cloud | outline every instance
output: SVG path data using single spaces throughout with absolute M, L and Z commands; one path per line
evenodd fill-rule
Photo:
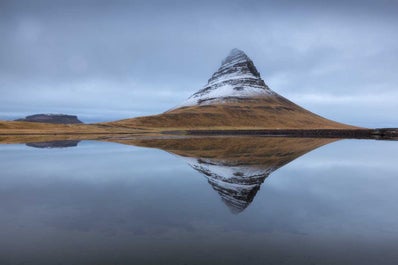
M 377 103 L 387 95 L 395 97 L 398 63 L 398 37 L 396 33 L 398 18 L 394 15 L 398 5 L 392 1 L 337 1 L 321 4 L 316 1 L 300 1 L 300 4 L 289 1 L 219 1 L 215 2 L 173 1 L 114 1 L 56 1 L 38 1 L 33 4 L 28 1 L 2 1 L 0 11 L 0 33 L 2 37 L 0 52 L 0 118 L 7 118 L 9 113 L 27 113 L 75 110 L 88 115 L 103 113 L 99 120 L 118 118 L 116 113 L 120 112 L 119 118 L 126 118 L 125 114 L 152 114 L 161 112 L 179 103 L 204 85 L 231 48 L 237 47 L 247 52 L 271 88 L 284 95 L 303 95 L 296 97 L 304 102 L 310 100 L 309 95 L 330 95 L 313 98 L 313 105 L 318 102 L 321 113 L 330 107 L 320 105 L 337 100 L 343 109 L 355 101 L 359 105 L 357 111 L 365 111 L 369 101 L 363 95 L 372 95 Z M 333 119 L 341 119 L 347 116 L 331 115 Z M 384 111 L 392 111 L 387 105 Z

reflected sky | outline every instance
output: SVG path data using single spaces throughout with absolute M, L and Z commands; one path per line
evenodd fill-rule
M 397 205 L 398 167 L 395 156 L 397 143 L 384 141 L 343 140 L 319 148 L 293 161 L 272 173 L 264 182 L 250 206 L 237 215 L 231 213 L 201 173 L 193 169 L 180 157 L 160 150 L 110 143 L 83 141 L 76 147 L 56 149 L 42 149 L 19 145 L 0 145 L 0 264 L 136 264 L 263 264 L 379 264 L 394 264 L 397 259 L 398 227 Z

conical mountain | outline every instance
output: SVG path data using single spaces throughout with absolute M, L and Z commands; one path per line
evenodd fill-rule
M 241 50 L 233 49 L 227 57 L 223 60 L 221 65 L 208 81 L 206 85 L 178 106 L 162 114 L 117 121 L 109 124 L 118 126 L 151 129 L 225 129 L 349 129 L 355 127 L 332 121 L 317 115 L 299 106 L 279 95 L 268 87 L 262 79 L 252 60 Z

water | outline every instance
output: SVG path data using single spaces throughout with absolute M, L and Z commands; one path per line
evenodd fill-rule
M 0 264 L 267 264 L 397 264 L 398 258 L 398 162 L 396 154 L 398 141 L 345 140 L 333 142 L 329 140 L 233 137 L 226 139 L 216 137 L 211 139 L 159 140 L 117 140 L 124 143 L 89 141 L 71 142 L 70 147 L 53 148 L 48 144 L 24 145 L 20 144 L 0 145 Z

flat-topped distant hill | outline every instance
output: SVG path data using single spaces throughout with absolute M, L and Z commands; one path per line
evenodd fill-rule
M 79 120 L 77 116 L 73 115 L 59 114 L 34 114 L 21 119 L 17 119 L 16 121 L 35 122 L 47 123 L 60 124 L 79 124 L 83 123 L 83 122 Z

